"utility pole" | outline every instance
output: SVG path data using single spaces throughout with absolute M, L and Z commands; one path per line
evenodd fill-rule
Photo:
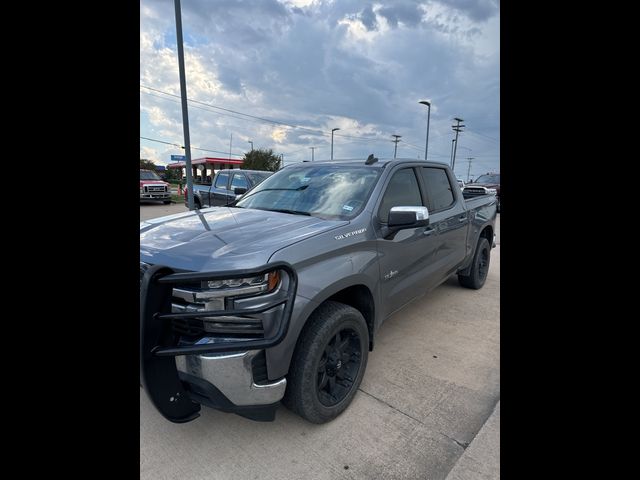
M 232 148 L 232 134 L 231 132 L 230 141 L 230 145 L 229 156 L 229 160 L 231 160 Z
M 457 124 L 451 127 L 456 133 L 452 163 L 452 171 L 454 171 L 455 165 L 455 161 L 458 141 L 458 135 L 461 130 L 462 127 L 465 127 L 465 125 L 460 125 L 460 122 L 465 121 L 462 119 L 457 117 L 453 119 L 457 121 Z
M 391 136 L 396 138 L 394 139 L 396 140 L 392 140 L 393 143 L 395 143 L 394 152 L 394 159 L 396 158 L 397 150 L 397 145 L 400 140 L 399 139 L 403 136 L 394 134 Z
M 187 196 L 189 210 L 194 210 L 193 176 L 191 160 L 190 139 L 187 101 L 186 78 L 184 61 L 183 38 L 182 32 L 181 9 L 180 0 L 174 0 L 176 24 L 176 29 L 178 56 L 182 112 L 185 153 L 187 184 L 187 188 L 189 193 Z
M 312 157 L 311 161 L 314 161 L 314 151 L 316 147 L 310 147 L 312 153 Z
M 247 142 L 251 144 L 251 151 L 252 151 L 254 150 L 253 141 L 250 140 Z
M 450 165 L 451 165 L 453 161 L 453 157 L 454 147 L 456 140 L 454 139 L 452 139 L 451 153 L 450 156 Z
M 470 175 L 471 163 L 474 158 L 475 157 L 467 157 L 468 163 L 467 180 L 468 183 L 469 181 Z

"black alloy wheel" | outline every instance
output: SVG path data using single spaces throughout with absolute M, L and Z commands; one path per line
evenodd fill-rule
M 343 400 L 348 395 L 352 388 L 359 372 L 362 356 L 360 339 L 357 332 L 350 328 L 338 331 L 327 344 L 318 365 L 317 395 L 319 402 L 328 407 L 334 406 Z

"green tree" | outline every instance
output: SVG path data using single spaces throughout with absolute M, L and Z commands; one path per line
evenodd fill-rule
M 245 153 L 242 168 L 250 170 L 277 171 L 281 166 L 280 158 L 274 154 L 272 149 L 256 149 Z
M 155 172 L 156 171 L 156 167 L 155 163 L 151 160 L 145 159 L 140 159 L 140 169 L 144 169 L 153 171 Z

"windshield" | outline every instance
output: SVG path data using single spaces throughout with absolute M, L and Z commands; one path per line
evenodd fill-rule
M 253 185 L 256 185 L 260 183 L 270 176 L 271 176 L 273 172 L 269 172 L 265 171 L 266 172 L 245 172 L 245 173 L 250 179 Z
M 299 167 L 289 167 L 279 171 L 266 179 L 236 203 L 236 207 L 259 209 L 314 216 L 325 219 L 349 219 L 355 217 L 364 207 L 380 173 L 380 169 L 362 166 L 338 166 L 332 165 L 312 166 L 307 165 Z
M 161 178 L 155 173 L 151 171 L 146 171 L 140 170 L 140 180 L 161 180 Z
M 483 175 L 474 181 L 476 183 L 495 184 L 499 184 L 500 182 L 500 175 Z

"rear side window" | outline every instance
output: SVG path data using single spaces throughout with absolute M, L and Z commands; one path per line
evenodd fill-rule
M 216 179 L 215 184 L 215 188 L 227 189 L 227 186 L 229 174 L 227 172 L 223 173 L 219 173 Z
M 394 174 L 389 183 L 383 197 L 378 214 L 380 221 L 387 223 L 389 214 L 391 208 L 397 206 L 423 206 L 423 204 L 417 180 L 413 168 L 407 168 L 398 171 Z
M 424 167 L 420 169 L 426 186 L 428 202 L 427 208 L 431 211 L 437 211 L 445 209 L 454 203 L 454 196 L 450 182 L 445 169 L 429 167 Z
M 237 173 L 233 175 L 231 189 L 232 190 L 236 188 L 243 188 L 248 189 L 248 184 L 244 174 Z

